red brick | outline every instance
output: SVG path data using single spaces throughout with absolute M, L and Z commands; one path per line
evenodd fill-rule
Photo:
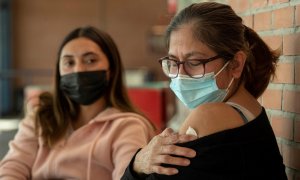
M 257 100 L 262 106 L 262 96 L 260 97 L 258 97 Z
M 296 33 L 298 34 L 294 34 L 283 36 L 283 55 L 300 55 L 300 48 L 299 44 L 300 40 L 300 33 Z
M 271 119 L 272 115 L 272 113 L 267 111 L 266 113 L 268 117 L 269 121 Z
M 276 29 L 284 28 L 293 27 L 294 13 L 294 7 L 292 6 L 293 7 L 288 7 L 276 10 L 273 13 L 273 27 Z
M 273 82 L 276 83 L 294 83 L 294 63 L 292 62 L 279 62 L 276 69 L 276 76 L 274 78 Z
M 289 0 L 269 0 L 269 5 L 273 5 L 277 3 L 282 3 L 289 2 Z
M 300 62 L 295 62 L 295 82 L 296 84 L 300 84 Z
M 297 5 L 296 7 L 295 18 L 296 26 L 300 26 L 300 5 Z
M 283 110 L 285 111 L 297 113 L 300 113 L 300 91 L 292 90 L 284 90 L 283 93 Z
M 254 17 L 254 29 L 257 31 L 265 30 L 269 30 L 271 27 L 271 13 L 269 12 L 265 12 L 263 13 L 255 14 Z
M 282 147 L 283 155 L 283 159 L 284 163 L 286 166 L 291 168 L 300 170 L 300 148 L 293 147 L 292 145 L 284 145 L 283 143 Z
M 281 110 L 282 92 L 282 90 L 280 89 L 277 90 L 273 89 L 268 89 L 263 93 L 262 98 L 262 105 L 267 108 L 270 109 L 272 109 Z
M 300 118 L 299 120 L 295 120 L 294 130 L 295 134 L 294 132 L 294 138 L 295 142 L 300 142 Z
M 227 4 L 229 4 L 236 13 L 240 13 L 245 11 L 249 9 L 250 7 L 249 1 L 247 0 L 248 1 L 242 0 L 243 1 L 239 0 L 228 0 Z
M 263 39 L 268 45 L 272 50 L 280 50 L 281 53 L 282 51 L 282 37 L 281 35 L 279 36 L 266 36 L 262 37 Z
M 271 121 L 272 126 L 276 137 L 281 137 L 289 140 L 293 140 L 293 120 L 294 119 L 281 116 L 272 116 Z
M 253 15 L 251 15 L 242 17 L 243 19 L 244 25 L 249 26 L 247 27 L 253 28 Z
M 277 1 L 279 0 L 270 0 L 268 1 L 269 5 L 273 5 L 279 2 Z
M 250 9 L 250 4 L 248 0 L 241 0 L 243 1 L 239 1 L 239 11 L 237 12 L 243 12 L 249 9 Z
M 230 5 L 235 12 L 240 12 L 239 9 L 239 0 L 228 0 L 228 5 Z
M 252 8 L 260 8 L 264 7 L 268 5 L 268 1 L 266 0 L 252 0 Z

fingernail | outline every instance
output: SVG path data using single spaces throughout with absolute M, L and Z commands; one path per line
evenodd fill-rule
M 189 160 L 185 160 L 184 163 L 185 165 L 189 165 L 190 163 L 190 161 Z
M 193 151 L 189 153 L 191 157 L 195 157 L 196 156 L 196 152 L 194 151 Z

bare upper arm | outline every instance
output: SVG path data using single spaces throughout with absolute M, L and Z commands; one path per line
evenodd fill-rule
M 202 137 L 205 136 L 221 131 L 237 127 L 244 125 L 244 120 L 243 122 L 242 118 L 238 112 L 231 107 L 231 106 L 224 103 L 208 103 L 202 105 L 191 111 L 191 112 L 182 125 L 179 132 L 184 135 L 189 126 L 196 130 L 198 137 Z

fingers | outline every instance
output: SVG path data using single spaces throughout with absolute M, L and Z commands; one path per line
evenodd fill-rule
M 168 168 L 160 166 L 153 166 L 152 168 L 152 172 L 154 172 L 158 174 L 169 175 L 173 175 L 178 173 L 178 170 L 174 168 Z
M 160 136 L 164 136 L 163 137 L 172 135 L 174 133 L 173 129 L 169 128 L 166 128 L 160 135 Z
M 159 165 L 163 163 L 165 164 L 169 164 L 181 166 L 188 166 L 190 164 L 190 160 L 183 158 L 175 157 L 167 155 L 163 155 L 159 157 L 158 156 L 157 161 L 158 161 L 155 166 L 152 166 L 152 170 L 150 171 L 160 174 L 169 175 L 173 175 L 178 173 L 178 170 L 176 168 L 166 167 L 164 167 Z
M 25 115 L 28 116 L 33 116 L 38 108 L 39 104 L 39 98 L 34 96 L 34 97 L 29 98 L 25 103 L 26 103 L 25 106 Z
M 180 135 L 176 133 L 170 128 L 166 128 L 162 133 L 154 137 L 142 150 L 137 153 L 133 166 L 134 171 L 141 173 L 149 174 L 154 172 L 159 174 L 172 175 L 178 173 L 178 170 L 175 168 L 170 168 L 161 166 L 161 164 L 168 164 L 182 166 L 187 166 L 190 164 L 190 160 L 186 158 L 192 158 L 196 156 L 196 152 L 192 149 L 187 148 L 174 145 L 179 142 L 185 142 L 193 140 L 197 138 L 197 137 L 190 135 Z M 181 157 L 174 157 L 179 156 Z
M 161 142 L 161 144 L 166 145 L 174 144 L 179 142 L 179 135 L 177 133 L 173 133 L 167 136 L 162 137 Z
M 174 144 L 179 143 L 187 142 L 193 140 L 194 140 L 198 137 L 191 135 L 180 135 L 177 133 L 172 132 L 169 136 L 165 136 L 159 139 L 161 148 L 160 147 L 161 152 L 158 153 L 163 154 L 170 154 L 180 156 L 189 157 L 187 158 L 192 158 L 196 156 L 196 152 L 192 149 L 187 148 L 174 145 Z M 171 129 L 167 130 L 167 128 L 163 133 L 165 134 L 174 130 Z
M 168 164 L 182 166 L 188 166 L 190 164 L 190 160 L 186 158 L 179 157 L 175 157 L 170 155 L 160 155 L 158 156 L 152 161 L 156 164 Z
M 185 135 L 179 135 L 179 138 L 178 143 L 183 143 L 187 142 L 192 141 L 198 138 L 197 136 L 191 135 L 187 135 L 183 134 Z
M 182 156 L 190 158 L 192 158 L 196 156 L 196 151 L 195 151 L 192 149 L 184 147 L 182 147 L 174 145 L 166 145 L 161 147 L 161 152 L 159 153 L 164 154 L 170 154 L 178 156 Z
M 163 137 L 162 140 L 162 144 L 168 144 L 183 143 L 191 141 L 197 139 L 197 136 L 192 135 L 188 135 L 175 133 L 174 132 L 168 135 L 161 136 L 159 137 Z

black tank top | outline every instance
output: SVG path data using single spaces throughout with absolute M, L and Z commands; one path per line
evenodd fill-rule
M 154 173 L 142 178 L 136 178 L 129 166 L 126 171 L 122 179 L 170 180 L 262 180 L 266 179 L 275 180 L 287 180 L 287 177 L 285 173 L 285 167 L 277 145 L 276 139 L 270 124 L 264 108 L 263 109 L 259 116 L 244 125 L 239 127 L 218 132 L 186 143 L 178 144 L 180 146 L 188 147 L 194 149 L 197 153 L 196 157 L 191 159 L 191 164 L 187 167 L 163 165 L 169 167 L 175 167 L 179 170 L 178 174 L 170 176 L 156 174 Z

